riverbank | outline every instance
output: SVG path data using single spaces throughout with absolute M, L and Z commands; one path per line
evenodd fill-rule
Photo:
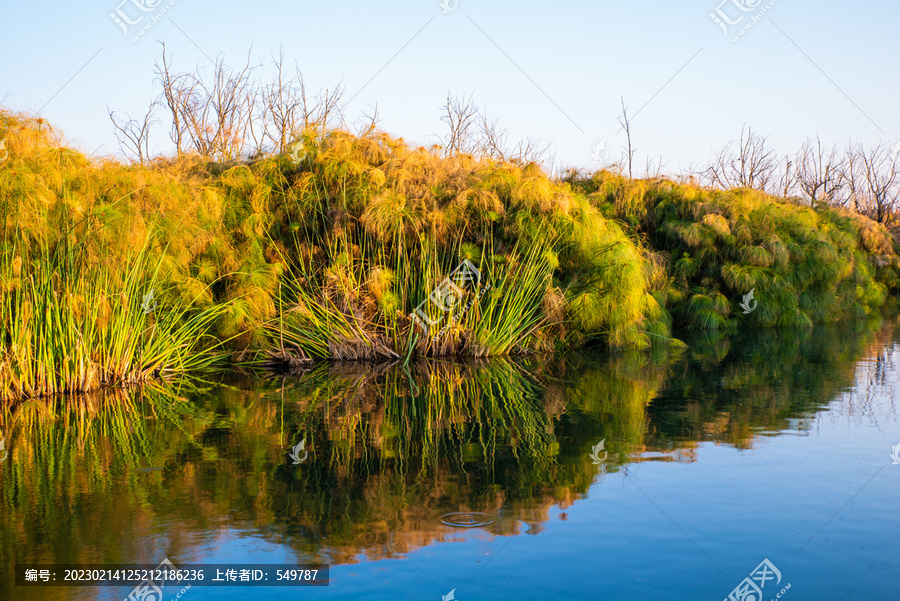
M 0 263 L 0 400 L 85 391 L 189 371 L 225 361 L 255 365 L 295 366 L 311 360 L 407 360 L 416 356 L 496 356 L 559 352 L 598 344 L 617 350 L 683 345 L 671 336 L 672 328 L 798 327 L 876 312 L 899 287 L 897 246 L 884 226 L 856 213 L 828 208 L 814 209 L 749 190 L 716 191 L 667 180 L 632 180 L 604 171 L 582 178 L 552 179 L 536 165 L 479 160 L 466 155 L 443 157 L 434 149 L 414 148 L 375 129 L 360 137 L 343 131 L 303 135 L 288 153 L 225 164 L 189 156 L 159 158 L 144 166 L 92 160 L 69 148 L 45 121 L 0 111 L 0 132 L 9 155 L 0 164 L 0 202 L 3 206 Z

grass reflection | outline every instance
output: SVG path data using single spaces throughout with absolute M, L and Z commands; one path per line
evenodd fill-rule
M 459 535 L 439 518 L 451 512 L 484 512 L 495 519 L 482 529 L 492 535 L 539 531 L 553 506 L 565 509 L 587 494 L 592 484 L 636 461 L 696 461 L 696 448 L 706 440 L 747 449 L 758 436 L 799 429 L 856 381 L 857 361 L 870 356 L 877 367 L 887 346 L 897 338 L 897 321 L 872 320 L 852 327 L 818 328 L 789 339 L 769 331 L 728 338 L 696 338 L 683 356 L 649 354 L 579 355 L 567 359 L 457 363 L 435 360 L 378 367 L 324 363 L 294 374 L 216 375 L 220 381 L 154 385 L 65 399 L 32 399 L 0 410 L 0 426 L 9 456 L 0 466 L 0 561 L 9 566 L 18 562 L 75 563 L 150 563 L 167 556 L 177 564 L 196 558 L 203 545 L 218 546 L 229 531 L 241 531 L 286 547 L 301 561 L 337 563 L 392 556 Z M 305 439 L 308 458 L 296 465 L 289 456 L 290 448 Z M 606 460 L 599 466 L 590 459 L 591 448 L 605 439 Z

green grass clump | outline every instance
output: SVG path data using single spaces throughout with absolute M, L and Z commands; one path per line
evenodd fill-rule
M 736 325 L 802 327 L 845 317 L 867 315 L 885 303 L 888 293 L 898 291 L 898 268 L 900 264 L 893 242 L 885 227 L 865 217 L 842 209 L 805 207 L 752 190 L 740 189 L 727 191 L 709 190 L 660 179 L 641 182 L 641 210 L 633 208 L 638 201 L 632 199 L 627 207 L 610 201 L 620 189 L 636 190 L 636 183 L 608 172 L 599 172 L 589 179 L 574 182 L 575 187 L 590 195 L 607 216 L 630 221 L 651 250 L 666 258 L 667 280 L 656 288 L 665 293 L 665 306 L 679 325 L 712 330 Z M 741 310 L 740 303 L 752 291 L 758 306 L 748 314 Z
M 0 165 L 0 380 L 0 402 L 57 394 L 79 393 L 206 368 L 215 357 L 219 342 L 205 336 L 214 322 L 220 318 L 225 305 L 213 304 L 209 286 L 191 277 L 188 248 L 202 238 L 196 220 L 185 232 L 191 239 L 176 238 L 165 209 L 178 206 L 186 189 L 171 184 L 171 176 L 158 177 L 151 183 L 146 172 L 138 167 L 133 171 L 114 163 L 95 165 L 78 153 L 63 147 L 45 122 L 0 112 L 0 138 L 6 138 L 9 154 Z M 160 195 L 148 201 L 149 194 Z
M 59 394 L 80 393 L 188 372 L 208 367 L 216 358 L 214 341 L 204 344 L 205 333 L 223 308 L 215 307 L 193 312 L 190 306 L 171 306 L 167 291 L 156 288 L 146 256 L 141 255 L 112 266 L 113 260 L 103 264 L 85 264 L 79 250 L 58 248 L 32 252 L 27 264 L 16 247 L 4 244 L 0 264 L 0 402 Z
M 80 319 L 96 320 L 88 330 L 112 347 L 100 361 L 78 341 L 50 346 L 31 362 L 35 372 L 8 388 L 20 395 L 48 393 L 140 379 L 167 361 L 138 362 L 134 358 L 147 333 L 147 324 L 127 321 L 150 282 L 175 310 L 170 329 L 203 315 L 198 327 L 219 341 L 228 340 L 242 360 L 366 359 L 458 355 L 477 357 L 555 351 L 597 342 L 620 348 L 645 348 L 655 341 L 669 342 L 668 316 L 650 294 L 652 261 L 625 229 L 592 206 L 588 197 L 547 176 L 537 165 L 478 159 L 465 155 L 443 157 L 434 149 L 417 148 L 373 130 L 360 137 L 343 131 L 310 131 L 300 136 L 307 153 L 298 164 L 286 155 L 257 155 L 253 160 L 218 163 L 191 156 L 155 159 L 144 165 L 124 165 L 111 160 L 93 161 L 68 147 L 44 121 L 0 111 L 0 135 L 7 140 L 8 158 L 0 164 L 4 256 L 20 258 L 21 278 L 7 261 L 3 304 L 7 309 L 3 349 L 9 356 L 15 336 L 29 331 L 27 293 L 51 307 L 56 295 L 84 296 L 87 307 L 112 307 L 121 323 L 63 306 L 54 327 L 73 336 Z M 480 280 L 458 288 L 452 315 L 435 306 L 433 294 L 465 260 L 480 272 Z M 77 361 L 78 352 L 104 368 L 77 367 L 71 376 L 55 362 Z M 423 329 L 410 317 L 418 307 L 431 326 Z
M 647 330 L 655 326 L 660 340 L 668 339 L 668 328 L 655 325 L 645 311 L 650 302 L 647 262 L 636 242 L 566 184 L 551 180 L 537 165 L 478 160 L 466 155 L 445 157 L 375 132 L 360 137 L 336 130 L 307 143 L 307 158 L 296 168 L 281 157 L 270 157 L 248 167 L 254 182 L 271 190 L 269 241 L 286 270 L 278 312 L 265 326 L 268 345 L 285 353 L 284 343 L 310 357 L 377 359 L 417 355 L 461 355 L 478 357 L 558 350 L 600 340 L 617 347 L 650 346 Z M 458 304 L 469 309 L 448 314 L 428 299 L 463 261 L 469 261 L 482 276 L 464 290 Z M 429 328 L 420 328 L 410 316 L 419 307 Z

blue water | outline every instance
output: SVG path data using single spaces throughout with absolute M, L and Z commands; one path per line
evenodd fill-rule
M 138 402 L 155 465 L 164 464 L 159 474 L 135 474 L 118 469 L 117 443 L 101 434 L 80 452 L 104 458 L 98 466 L 81 466 L 58 431 L 54 450 L 66 478 L 52 471 L 21 472 L 37 455 L 23 431 L 12 438 L 14 450 L 0 468 L 4 489 L 0 515 L 36 515 L 0 535 L 5 566 L 37 560 L 152 564 L 167 556 L 175 563 L 300 563 L 320 561 L 331 564 L 329 587 L 192 587 L 180 597 L 192 601 L 232 599 L 440 600 L 452 590 L 455 600 L 594 599 L 723 600 L 766 558 L 780 571 L 781 581 L 766 581 L 762 598 L 790 600 L 900 600 L 900 468 L 889 455 L 900 442 L 900 346 L 894 321 L 871 328 L 817 331 L 808 342 L 779 350 L 771 332 L 749 341 L 700 341 L 684 356 L 650 360 L 597 356 L 553 368 L 522 365 L 525 380 L 504 393 L 501 389 L 519 370 L 481 377 L 477 366 L 451 394 L 437 387 L 421 406 L 436 411 L 398 437 L 395 413 L 414 404 L 402 377 L 367 381 L 364 368 L 347 375 L 299 374 L 283 379 L 233 379 L 185 396 L 186 402 L 213 417 L 169 423 Z M 130 588 L 25 588 L 6 585 L 3 594 L 12 599 L 123 599 Z M 317 432 L 311 462 L 295 469 L 283 457 L 285 442 L 297 442 L 299 432 Z M 456 528 L 440 524 L 440 516 L 451 511 L 483 511 L 495 520 L 485 527 Z M 474 451 L 472 440 L 497 440 L 493 461 Z M 606 441 L 607 460 L 594 465 L 588 453 L 601 438 Z M 487 387 L 501 404 L 487 411 L 475 397 Z M 32 508 L 23 508 L 19 488 L 41 491 Z M 497 407 L 505 404 L 534 418 L 518 423 Z M 59 550 L 59 532 L 71 531 L 71 549 Z M 364 393 L 338 383 L 366 381 Z M 174 599 L 181 587 L 168 586 L 163 599 Z M 535 397 L 522 407 L 514 391 Z M 479 424 L 478 410 L 496 421 Z M 430 383 L 420 380 L 419 400 Z

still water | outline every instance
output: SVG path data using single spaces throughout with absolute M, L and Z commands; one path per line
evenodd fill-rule
M 219 374 L 198 382 L 154 386 L 62 403 L 31 401 L 0 413 L 0 431 L 5 439 L 0 475 L 0 600 L 126 599 L 132 587 L 15 587 L 12 567 L 19 563 L 144 564 L 251 563 L 330 564 L 329 587 L 165 587 L 163 600 L 297 599 L 322 600 L 493 600 L 574 599 L 721 600 L 734 593 L 739 600 L 900 600 L 900 468 L 889 456 L 900 440 L 900 321 L 890 318 L 819 328 L 802 334 L 768 331 L 729 337 L 686 336 L 690 349 L 677 357 L 670 354 L 579 355 L 557 360 L 473 363 L 438 361 L 380 367 L 324 365 L 291 375 Z

